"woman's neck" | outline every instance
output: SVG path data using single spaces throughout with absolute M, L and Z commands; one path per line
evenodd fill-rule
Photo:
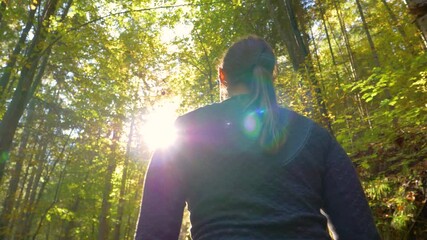
M 246 94 L 250 93 L 250 92 L 246 85 L 242 84 L 238 84 L 234 86 L 233 87 L 232 89 L 228 89 L 229 96 L 231 97 L 239 95 Z

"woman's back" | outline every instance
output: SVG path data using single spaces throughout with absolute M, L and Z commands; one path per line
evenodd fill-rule
M 176 122 L 180 132 L 178 140 L 171 149 L 155 152 L 147 173 L 136 239 L 177 239 L 181 224 L 183 207 L 187 201 L 191 214 L 193 240 L 262 239 L 330 239 L 326 225 L 326 218 L 320 213 L 321 208 L 328 214 L 340 239 L 379 239 L 369 208 L 352 163 L 338 143 L 322 128 L 308 119 L 288 110 L 278 107 L 273 83 L 276 60 L 273 50 L 265 41 L 257 37 L 250 36 L 233 44 L 228 50 L 219 69 L 219 78 L 232 97 L 224 102 L 204 107 L 180 117 Z
M 368 207 L 353 167 L 350 161 L 342 150 L 325 130 L 310 120 L 286 109 L 278 108 L 281 123 L 285 132 L 285 143 L 276 154 L 266 154 L 255 139 L 251 137 L 257 130 L 261 114 L 256 107 L 241 111 L 248 99 L 248 95 L 234 96 L 225 102 L 204 107 L 181 117 L 176 123 L 181 131 L 178 145 L 175 150 L 169 150 L 169 173 L 175 176 L 173 186 L 183 192 L 177 196 L 185 196 L 191 215 L 193 240 L 224 239 L 330 239 L 326 224 L 326 218 L 320 212 L 321 208 L 333 213 L 331 217 L 342 239 L 376 239 L 377 235 Z M 140 214 L 156 216 L 156 213 L 150 213 L 153 207 Z M 170 239 L 157 236 L 155 239 Z M 154 227 L 160 226 L 153 222 Z
M 248 96 L 236 96 L 220 104 L 205 107 L 185 116 L 181 120 L 185 129 L 190 129 L 184 134 L 188 139 L 184 148 L 185 153 L 185 173 L 188 192 L 188 204 L 191 215 L 193 239 L 286 239 L 290 237 L 309 237 L 317 239 L 328 239 L 326 228 L 326 219 L 319 211 L 322 205 L 321 190 L 322 163 L 326 150 L 327 135 L 315 145 L 325 145 L 311 150 L 302 146 L 313 143 L 314 137 L 309 133 L 317 126 L 307 119 L 285 109 L 280 109 L 280 114 L 284 125 L 288 126 L 287 137 L 289 146 L 285 145 L 276 155 L 265 154 L 254 139 L 249 137 L 258 126 L 256 109 L 242 112 L 243 98 Z M 307 154 L 318 157 L 309 158 Z M 196 126 L 203 122 L 203 126 Z

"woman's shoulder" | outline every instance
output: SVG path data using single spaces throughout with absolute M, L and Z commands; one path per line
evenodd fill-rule
M 235 102 L 230 99 L 219 103 L 213 103 L 199 108 L 184 114 L 177 118 L 177 125 L 184 127 L 186 126 L 190 126 L 193 128 L 200 125 L 205 125 L 221 121 L 229 115 L 236 111 L 238 107 Z
M 284 128 L 286 129 L 287 134 L 289 141 L 285 145 L 286 151 L 295 153 L 289 155 L 289 161 L 296 155 L 303 151 L 308 149 L 311 151 L 317 151 L 319 152 L 327 150 L 333 138 L 329 131 L 318 123 L 313 120 L 294 111 L 286 108 L 281 108 L 281 116 L 286 119 Z
M 215 117 L 217 117 L 220 113 L 220 104 L 218 103 L 214 103 L 191 111 L 184 114 L 178 117 L 176 121 L 178 125 L 183 126 L 193 126 L 196 124 L 200 124 L 209 122 L 213 121 Z
M 329 134 L 328 130 L 317 122 L 308 117 L 301 114 L 291 109 L 283 107 L 280 107 L 280 117 L 290 124 L 292 124 L 293 129 L 299 129 L 297 130 L 305 129 L 311 132 L 324 135 L 329 135 Z

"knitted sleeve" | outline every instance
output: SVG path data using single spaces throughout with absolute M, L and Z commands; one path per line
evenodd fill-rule
M 361 185 L 358 176 L 352 163 L 346 153 L 338 143 L 331 138 L 331 142 L 326 160 L 326 172 L 324 176 L 323 187 L 324 210 L 328 215 L 340 240 L 375 240 L 380 238 L 373 220 L 372 214 Z
M 181 176 L 176 166 L 176 159 L 173 159 L 172 154 L 165 151 L 156 151 L 152 158 L 146 175 L 142 202 L 136 231 L 135 240 L 177 240 L 179 235 L 181 223 L 182 223 L 183 210 L 185 203 L 185 196 L 182 185 Z

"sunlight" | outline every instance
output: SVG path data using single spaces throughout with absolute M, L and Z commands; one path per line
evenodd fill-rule
M 147 120 L 142 129 L 142 134 L 144 141 L 150 149 L 150 150 L 154 150 L 160 148 L 164 148 L 169 146 L 175 141 L 176 137 L 176 130 L 174 126 L 174 123 L 177 116 L 176 112 L 178 105 L 173 102 L 164 104 L 157 109 L 147 116 Z

